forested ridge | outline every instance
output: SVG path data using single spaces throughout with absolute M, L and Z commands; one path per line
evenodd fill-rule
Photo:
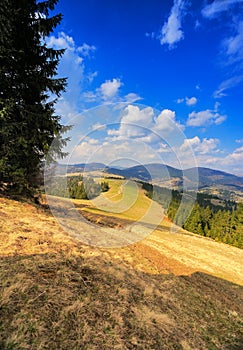
M 193 194 L 189 192 L 185 194 L 189 199 L 195 197 L 195 202 L 191 209 L 189 200 L 188 208 L 186 208 L 186 201 L 181 209 L 180 206 L 182 199 L 182 192 L 175 190 L 171 190 L 146 183 L 142 183 L 142 187 L 146 190 L 146 195 L 161 204 L 166 210 L 167 215 L 169 219 L 185 229 L 191 232 L 222 242 L 233 245 L 240 248 L 243 248 L 243 204 L 228 200 L 220 200 L 215 196 L 201 193 Z

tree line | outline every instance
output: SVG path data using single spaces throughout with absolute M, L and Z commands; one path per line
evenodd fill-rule
M 61 177 L 56 177 L 53 181 L 51 185 L 48 189 L 48 194 L 55 196 L 70 198 L 75 199 L 92 199 L 98 196 L 101 192 L 105 192 L 109 190 L 109 186 L 108 182 L 104 181 L 100 183 L 95 182 L 93 178 L 88 177 L 84 177 L 81 175 L 77 176 Z
M 182 201 L 182 192 L 175 190 L 171 190 L 146 183 L 142 183 L 142 187 L 146 190 L 146 195 L 161 204 L 166 210 L 168 218 L 176 224 L 189 231 L 222 242 L 233 245 L 240 248 L 243 248 L 243 203 L 239 203 L 229 200 L 220 201 L 216 196 L 201 193 L 193 194 L 189 192 L 183 194 L 188 197 L 188 201 L 183 202 L 183 206 L 179 207 Z M 190 197 L 194 202 L 194 197 L 196 200 L 191 208 L 191 204 Z M 215 202 L 221 204 L 214 204 L 213 200 L 217 200 Z

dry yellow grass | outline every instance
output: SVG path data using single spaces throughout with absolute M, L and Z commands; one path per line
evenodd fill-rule
M 163 208 L 146 196 L 140 185 L 126 184 L 126 180 L 109 180 L 110 190 L 92 201 L 76 200 L 73 201 L 82 213 L 87 212 L 95 214 L 91 219 L 95 222 L 109 225 L 114 221 L 114 227 L 124 226 L 131 227 L 130 231 L 126 231 L 127 227 L 119 231 L 121 236 L 123 232 L 133 237 L 139 231 L 141 238 L 145 238 L 140 242 L 122 249 L 109 250 L 109 254 L 119 259 L 125 260 L 135 268 L 145 272 L 156 273 L 173 273 L 177 275 L 186 275 L 198 271 L 204 272 L 227 280 L 238 284 L 243 285 L 243 269 L 242 265 L 243 257 L 243 250 L 191 233 L 177 227 L 175 232 L 171 230 L 172 224 L 164 217 Z M 127 221 L 124 225 L 121 219 L 136 221 L 136 226 Z M 123 212 L 124 206 L 129 208 Z M 78 227 L 82 230 L 81 222 Z M 114 208 L 115 203 L 117 203 L 117 207 Z M 110 200 L 106 202 L 105 198 Z M 130 205 L 132 199 L 133 205 Z M 79 208 L 80 205 L 84 207 Z
M 203 259 L 203 269 L 212 267 L 211 275 L 217 275 L 218 265 L 211 263 L 219 246 L 227 259 L 221 261 L 226 265 L 230 259 L 238 265 L 236 248 L 216 244 L 213 251 L 214 242 L 181 232 L 173 235 L 168 231 L 169 223 L 164 222 L 162 227 L 142 242 L 119 249 L 101 249 L 84 245 L 67 235 L 48 211 L 26 203 L 21 203 L 0 197 L 0 349 L 34 350 L 41 349 L 75 350 L 106 349 L 153 349 L 158 350 L 165 349 L 240 349 L 241 343 L 242 310 L 241 287 L 204 273 L 196 273 Z M 210 259 L 210 252 L 202 258 L 208 249 L 212 252 L 211 262 L 206 263 L 206 259 Z M 195 256 L 198 248 L 199 255 Z M 193 265 L 192 260 L 198 261 Z

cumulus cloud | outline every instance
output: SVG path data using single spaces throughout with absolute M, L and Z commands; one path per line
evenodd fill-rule
M 158 116 L 155 120 L 155 123 L 154 130 L 161 132 L 162 131 L 169 132 L 173 132 L 175 129 L 182 130 L 184 129 L 184 126 L 182 125 L 177 121 L 176 120 L 176 115 L 174 111 L 168 109 L 164 109 Z
M 122 85 L 122 84 L 120 80 L 115 78 L 112 80 L 107 80 L 103 83 L 101 85 L 99 89 L 102 97 L 105 100 L 110 100 L 115 96 L 117 95 L 119 89 Z
M 213 2 L 205 6 L 202 10 L 202 15 L 207 18 L 211 18 L 209 19 L 215 18 L 218 14 L 222 12 L 227 11 L 233 6 L 237 4 L 239 4 L 243 2 L 243 0 L 214 0 Z
M 161 46 L 162 45 L 167 44 L 169 47 L 171 49 L 175 47 L 175 44 L 184 39 L 184 34 L 182 28 L 182 20 L 186 13 L 186 9 L 187 1 L 183 0 L 174 0 L 174 3 L 169 16 L 167 22 L 165 22 L 161 30 L 160 39 Z
M 185 105 L 191 106 L 195 105 L 197 102 L 197 98 L 195 97 L 190 97 L 192 98 L 185 97 L 187 98 L 179 98 L 175 101 L 179 104 L 180 104 L 184 102 L 187 104 Z
M 121 96 L 120 92 L 120 88 L 124 85 L 122 81 L 121 80 L 117 78 L 113 78 L 112 80 L 107 80 L 104 82 L 97 88 L 93 91 L 87 91 L 83 93 L 83 98 L 86 102 L 107 103 L 120 103 L 118 102 L 125 103 L 132 103 L 142 99 L 138 94 L 132 92 L 125 95 L 126 96 Z
M 108 135 L 113 136 L 117 136 L 112 140 L 116 139 L 120 140 L 135 137 L 143 137 L 148 133 L 148 129 L 152 127 L 154 112 L 151 107 L 147 107 L 141 110 L 138 106 L 128 105 L 125 109 L 122 117 L 120 122 L 120 126 L 118 130 L 112 129 L 108 130 Z
M 241 147 L 236 149 L 224 159 L 224 164 L 231 165 L 237 165 L 242 166 L 243 158 L 243 146 Z
M 185 128 L 176 120 L 175 112 L 168 109 L 164 109 L 156 116 L 153 108 L 149 107 L 143 108 L 137 106 L 129 105 L 124 110 L 118 128 L 109 129 L 107 132 L 108 136 L 106 140 L 110 141 L 136 139 L 157 148 L 159 144 L 164 143 L 172 144 L 178 142 L 179 139 L 184 139 L 184 135 L 181 131 Z
M 142 109 L 141 109 L 137 106 L 130 105 L 125 108 L 125 112 L 123 117 L 122 118 L 121 122 L 126 123 L 132 123 L 137 124 L 140 126 L 147 127 L 149 128 L 152 124 L 153 119 L 154 115 L 154 111 L 152 107 L 146 107 Z
M 196 146 L 195 150 L 200 154 L 205 154 L 218 153 L 219 150 L 217 148 L 218 144 L 220 143 L 218 139 L 216 138 L 212 138 L 206 139 L 208 138 L 203 138 L 203 140 Z
M 183 144 L 181 145 L 180 150 L 183 151 L 187 151 L 189 147 L 192 147 L 193 151 L 199 154 L 205 155 L 207 154 L 218 153 L 217 147 L 219 143 L 219 140 L 215 138 L 208 138 L 210 139 L 205 138 L 201 141 L 199 137 L 197 136 L 196 136 L 192 138 L 185 139 Z
M 58 37 L 52 36 L 51 36 L 46 39 L 47 43 L 47 45 L 55 48 L 56 49 L 60 49 L 73 50 L 74 52 L 75 48 L 75 44 L 74 39 L 63 32 L 59 32 L 61 33 L 58 33 Z
M 190 98 L 186 97 L 186 104 L 189 106 L 195 105 L 197 102 L 197 98 L 196 97 L 192 97 Z
M 63 116 L 63 120 L 68 123 L 71 119 L 79 114 L 80 110 L 80 96 L 82 92 L 82 87 L 83 83 L 86 78 L 85 71 L 85 62 L 82 53 L 81 47 L 77 46 L 73 38 L 65 33 L 61 32 L 56 36 L 52 35 L 46 39 L 47 46 L 52 47 L 55 49 L 65 49 L 65 52 L 60 61 L 58 68 L 58 75 L 61 77 L 68 77 L 67 82 L 68 83 L 65 94 L 63 92 L 62 98 L 57 102 L 56 107 L 57 113 Z
M 185 139 L 183 143 L 180 148 L 183 151 L 187 150 L 187 149 L 189 146 L 192 147 L 196 145 L 200 144 L 200 140 L 198 136 L 196 136 L 190 139 L 190 138 Z
M 192 161 L 190 158 L 191 154 L 194 154 L 198 166 L 211 167 L 217 167 L 217 163 L 222 168 L 222 151 L 218 147 L 220 143 L 219 139 L 215 138 L 206 138 L 200 139 L 197 135 L 196 137 L 185 139 L 184 141 L 177 151 L 177 153 L 180 159 L 182 164 L 186 167 L 192 167 Z
M 187 126 L 194 126 L 194 127 L 210 125 L 210 124 L 214 124 L 218 125 L 222 123 L 226 118 L 226 116 L 224 115 L 220 115 L 217 110 L 217 105 L 216 108 L 213 110 L 209 110 L 209 109 L 198 112 L 193 111 L 193 112 L 190 113 L 187 122 Z
M 95 144 L 89 139 L 84 139 L 73 151 L 71 156 L 70 163 L 76 163 L 81 161 L 88 162 L 101 162 L 109 165 L 123 159 L 124 160 L 132 162 L 135 164 L 145 164 L 151 162 L 160 162 L 161 160 L 158 154 L 146 144 L 141 142 L 138 140 L 121 141 L 117 140 L 112 143 L 112 148 L 110 142 L 100 141 Z
M 239 169 L 242 168 L 243 147 L 236 148 L 233 152 L 228 155 L 219 148 L 220 143 L 219 139 L 195 136 L 187 139 L 182 131 L 182 127 L 176 119 L 176 115 L 174 111 L 166 109 L 157 114 L 151 107 L 146 107 L 130 105 L 120 105 L 118 112 L 117 106 L 109 105 L 103 105 L 99 114 L 96 110 L 92 115 L 99 116 L 99 119 L 92 120 L 92 116 L 90 116 L 91 122 L 86 138 L 80 134 L 80 130 L 77 135 L 79 142 L 73 142 L 74 149 L 71 150 L 69 161 L 73 163 L 98 161 L 108 164 L 119 159 L 128 159 L 143 163 L 159 162 L 163 162 L 172 166 L 185 168 L 193 166 L 197 163 L 201 166 L 219 168 L 230 171 L 232 167 Z M 109 115 L 114 118 L 114 112 L 119 117 L 119 121 L 116 119 L 115 123 L 109 125 L 109 120 L 105 125 L 100 117 Z M 217 103 L 215 110 L 219 107 Z M 91 114 L 88 110 L 87 115 Z
M 83 98 L 86 102 L 94 102 L 101 103 L 102 101 L 109 102 L 115 102 L 113 101 L 119 102 L 120 98 L 118 93 L 120 88 L 123 84 L 118 78 L 114 78 L 111 80 L 107 80 L 104 82 L 97 88 L 93 91 L 86 91 L 82 94 Z

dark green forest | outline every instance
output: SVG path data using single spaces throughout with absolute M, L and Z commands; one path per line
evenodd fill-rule
M 57 70 L 59 62 L 65 50 L 57 50 L 47 46 L 46 39 L 62 21 L 62 15 L 58 13 L 51 15 L 58 0 L 39 1 L 33 0 L 1 0 L 0 13 L 0 124 L 0 191 L 4 193 L 32 197 L 43 180 L 43 168 L 45 164 L 65 155 L 62 149 L 69 139 L 61 137 L 70 128 L 61 124 L 61 116 L 56 114 L 55 105 L 57 99 L 66 88 L 66 78 L 57 78 Z
M 233 245 L 240 248 L 243 248 L 243 203 L 238 203 L 228 200 L 221 201 L 215 196 L 203 194 L 201 193 L 193 194 L 189 192 L 185 194 L 185 198 L 188 198 L 188 208 L 185 200 L 181 209 L 180 206 L 182 199 L 182 193 L 176 190 L 171 190 L 146 183 L 142 183 L 142 187 L 146 190 L 147 196 L 158 202 L 166 209 L 168 218 L 175 223 L 189 231 L 221 242 Z M 194 198 L 196 199 L 194 204 L 191 209 L 190 203 Z
M 88 177 L 84 177 L 80 175 L 81 176 L 59 177 L 55 178 L 50 188 L 47 190 L 48 194 L 56 196 L 69 198 L 76 199 L 92 199 L 98 196 L 101 192 L 105 192 L 109 190 L 109 186 L 107 182 L 103 181 L 100 183 L 95 182 L 93 178 Z

